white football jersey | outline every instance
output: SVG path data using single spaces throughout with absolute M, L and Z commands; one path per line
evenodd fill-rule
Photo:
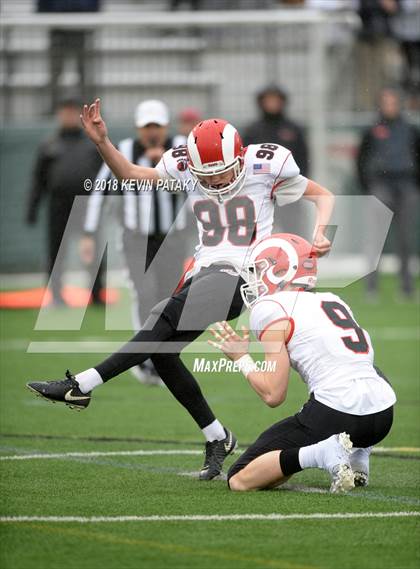
M 285 324 L 284 320 L 289 320 L 291 329 L 286 343 L 291 365 L 300 375 L 308 387 L 309 393 L 313 393 L 316 400 L 336 410 L 355 415 L 365 415 L 381 411 L 395 404 L 396 397 L 392 388 L 376 371 L 373 365 L 374 359 L 374 352 L 369 334 L 358 325 L 349 306 L 339 297 L 331 293 L 284 291 L 263 298 L 255 304 L 251 311 L 250 326 L 257 338 L 261 340 L 266 329 L 276 323 L 284 329 Z
M 245 152 L 244 166 L 246 173 L 244 187 L 237 195 L 221 203 L 206 197 L 199 189 L 187 166 L 186 159 L 186 146 L 168 150 L 156 167 L 161 179 L 173 179 L 181 182 L 188 193 L 188 200 L 198 223 L 199 241 L 195 255 L 195 270 L 214 263 L 227 261 L 242 269 L 253 244 L 272 233 L 275 201 L 280 206 L 297 201 L 305 191 L 308 180 L 299 174 L 299 170 L 290 151 L 280 145 L 270 144 L 249 145 Z

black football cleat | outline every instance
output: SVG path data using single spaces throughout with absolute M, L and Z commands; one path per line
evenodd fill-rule
M 53 402 L 60 402 L 64 403 L 73 409 L 79 410 L 83 410 L 89 405 L 91 398 L 91 391 L 85 394 L 80 391 L 79 385 L 74 376 L 67 369 L 66 374 L 66 379 L 54 381 L 32 382 L 26 384 L 27 388 L 38 396 L 42 397 L 47 400 Z
M 369 482 L 369 477 L 367 473 L 359 471 L 355 471 L 357 472 L 354 472 L 354 483 L 355 487 L 364 487 L 368 486 Z
M 205 458 L 203 466 L 199 474 L 199 480 L 211 480 L 221 473 L 224 461 L 231 454 L 233 454 L 237 446 L 237 440 L 231 431 L 225 429 L 226 438 L 220 441 L 214 440 L 216 441 L 207 442 L 205 448 Z

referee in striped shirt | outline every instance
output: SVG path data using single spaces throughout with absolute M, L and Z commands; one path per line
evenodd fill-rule
M 122 242 L 124 254 L 133 290 L 133 319 L 134 329 L 138 331 L 152 308 L 161 300 L 171 295 L 173 291 L 168 289 L 169 283 L 174 281 L 168 277 L 168 270 L 178 266 L 180 279 L 186 254 L 185 239 L 182 234 L 187 222 L 184 205 L 185 197 L 184 193 L 171 193 L 163 191 L 139 192 L 132 190 L 125 192 L 120 189 L 121 219 L 123 230 Z M 167 135 L 170 117 L 168 107 L 160 100 L 145 100 L 138 105 L 135 112 L 135 125 L 138 137 L 125 139 L 119 142 L 118 149 L 129 161 L 145 167 L 155 167 L 166 150 L 186 143 L 185 135 L 177 135 L 172 139 Z M 95 235 L 100 227 L 103 210 L 106 202 L 105 195 L 111 192 L 95 190 L 89 197 L 84 226 L 84 236 L 80 243 L 80 252 L 83 261 L 89 264 L 94 259 L 95 245 Z M 162 384 L 150 360 L 132 370 L 138 380 L 149 385 Z M 98 180 L 109 180 L 113 174 L 104 162 L 97 176 L 94 188 L 101 187 Z M 170 236 L 161 252 L 162 257 L 148 269 L 165 238 L 171 229 Z M 146 267 L 138 252 L 146 246 L 147 241 Z

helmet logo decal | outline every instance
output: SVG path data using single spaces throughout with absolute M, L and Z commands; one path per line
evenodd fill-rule
M 252 250 L 249 263 L 246 269 L 246 283 L 241 286 L 241 294 L 247 307 L 251 307 L 263 296 L 270 295 L 285 289 L 287 285 L 292 285 L 299 290 L 307 290 L 314 287 L 317 281 L 317 263 L 316 256 L 311 256 L 311 244 L 301 237 L 290 234 L 275 234 L 260 241 Z
M 266 271 L 266 275 L 269 280 L 273 283 L 275 284 L 279 284 L 284 280 L 284 276 L 277 277 L 274 273 L 274 266 L 272 266 Z

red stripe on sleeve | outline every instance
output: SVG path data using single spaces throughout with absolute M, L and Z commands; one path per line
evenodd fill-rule
M 289 152 L 284 160 L 279 173 L 276 177 L 271 191 L 270 199 L 273 199 L 273 196 L 275 191 L 279 186 L 279 185 L 285 181 L 286 180 L 280 180 L 280 182 L 276 182 L 281 175 L 282 172 L 285 164 L 288 159 L 291 155 L 291 152 Z
M 259 333 L 258 338 L 261 341 L 263 334 L 274 324 L 281 321 L 289 321 L 290 325 L 291 328 L 287 338 L 286 339 L 285 343 L 288 344 L 293 335 L 295 327 L 294 319 L 290 317 L 282 317 L 284 318 L 279 318 L 274 320 L 271 322 Z

